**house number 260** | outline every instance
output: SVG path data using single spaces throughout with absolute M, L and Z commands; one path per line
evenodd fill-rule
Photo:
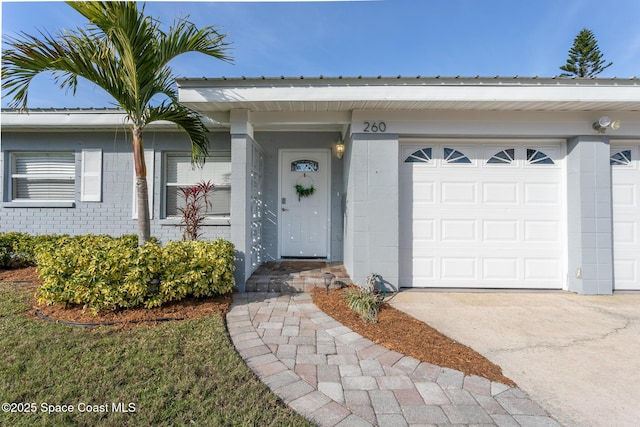
M 385 122 L 379 121 L 381 122 L 373 122 L 365 121 L 364 124 L 364 132 L 371 132 L 375 133 L 384 132 L 386 131 L 386 126 Z

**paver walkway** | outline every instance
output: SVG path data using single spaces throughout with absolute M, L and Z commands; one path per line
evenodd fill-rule
M 520 390 L 476 376 L 466 376 L 461 372 L 425 363 L 375 344 L 334 320 L 313 304 L 310 294 L 240 293 L 234 295 L 234 301 L 227 315 L 227 324 L 233 343 L 249 367 L 290 407 L 319 426 L 394 426 L 521 426 L 525 427 L 560 426 L 545 411 Z

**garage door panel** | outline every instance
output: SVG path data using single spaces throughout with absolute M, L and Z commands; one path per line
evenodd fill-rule
M 414 204 L 413 211 L 411 217 L 419 220 L 424 218 L 428 218 L 433 212 L 433 204 L 421 202 L 415 202 Z
M 441 275 L 440 279 L 444 282 L 451 280 L 468 280 L 475 281 L 477 277 L 477 259 L 472 257 L 441 257 Z
M 561 272 L 561 266 L 559 260 L 555 258 L 524 258 L 524 278 L 533 282 L 538 282 L 542 281 L 554 283 L 560 280 Z
M 482 202 L 488 204 L 518 204 L 518 184 L 514 183 L 506 183 L 484 182 L 482 187 L 483 189 L 483 193 Z
M 483 279 L 487 281 L 507 281 L 516 282 L 519 278 L 518 258 L 506 257 L 502 258 L 483 258 Z
M 435 203 L 435 182 L 420 182 L 415 185 L 413 193 L 413 200 L 419 203 Z
M 614 263 L 614 274 L 615 278 L 616 286 L 620 288 L 632 289 L 638 280 L 638 264 L 637 260 L 631 259 L 617 259 Z
M 440 224 L 442 232 L 441 241 L 446 243 L 452 241 L 456 242 L 465 241 L 476 241 L 476 220 L 442 220 Z
M 633 221 L 615 221 L 613 227 L 615 239 L 615 243 L 619 245 L 637 245 L 638 241 L 636 233 L 637 223 Z
M 614 184 L 612 191 L 613 192 L 612 199 L 613 205 L 619 207 L 637 207 L 636 200 L 636 184 Z M 614 173 L 616 170 L 614 167 L 613 169 Z M 624 175 L 622 178 L 625 179 Z
M 524 221 L 525 241 L 530 242 L 537 242 L 560 243 L 560 225 L 559 221 L 547 221 L 527 220 L 529 221 Z
M 518 220 L 485 220 L 483 223 L 483 234 L 482 238 L 484 242 L 509 242 L 514 243 L 518 241 Z
M 427 278 L 433 280 L 435 277 L 435 257 L 425 257 L 418 259 L 414 266 L 414 270 L 417 274 L 417 276 Z
M 561 189 L 559 184 L 547 183 L 530 183 L 524 182 L 524 202 L 528 205 L 538 205 L 540 204 L 547 205 L 551 204 L 558 205 L 561 199 L 560 194 Z
M 427 242 L 429 243 L 435 241 L 435 221 L 430 219 L 424 220 L 416 220 L 414 223 L 414 228 L 413 237 L 416 241 L 421 242 Z
M 402 164 L 400 183 L 404 187 L 401 192 L 401 256 L 410 256 L 411 260 L 401 260 L 400 286 L 433 287 L 500 288 L 562 288 L 564 281 L 562 263 L 564 251 L 562 163 L 557 156 L 562 150 L 545 145 L 541 150 L 527 151 L 527 146 L 514 144 L 501 148 L 497 146 L 471 148 L 452 144 L 437 144 L 429 147 L 433 156 L 431 163 L 425 164 L 414 162 L 410 165 Z M 443 147 L 449 148 L 450 159 L 460 159 L 460 152 L 468 157 L 470 162 L 458 164 L 447 163 Z M 535 157 L 538 164 L 531 163 L 527 158 L 528 154 Z M 412 147 L 404 150 L 413 153 L 418 149 Z M 492 157 L 476 157 L 483 153 Z M 425 193 L 417 198 L 416 193 Z
M 476 204 L 476 182 L 441 182 L 441 203 L 448 204 Z

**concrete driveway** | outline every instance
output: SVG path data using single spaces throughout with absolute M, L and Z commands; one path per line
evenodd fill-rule
M 410 290 L 401 292 L 390 301 L 391 305 L 434 327 L 451 338 L 471 347 L 501 367 L 505 375 L 513 380 L 560 423 L 569 427 L 599 426 L 636 427 L 640 425 L 640 295 L 584 296 L 558 292 L 544 293 L 493 293 L 439 292 Z

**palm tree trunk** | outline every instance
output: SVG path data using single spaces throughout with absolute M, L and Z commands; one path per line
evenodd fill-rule
M 137 208 L 138 218 L 138 241 L 140 246 L 149 241 L 151 236 L 150 229 L 150 222 L 148 190 L 146 176 L 146 167 L 144 154 L 143 135 L 142 127 L 136 125 L 133 129 L 133 144 L 134 162 L 136 178 Z

